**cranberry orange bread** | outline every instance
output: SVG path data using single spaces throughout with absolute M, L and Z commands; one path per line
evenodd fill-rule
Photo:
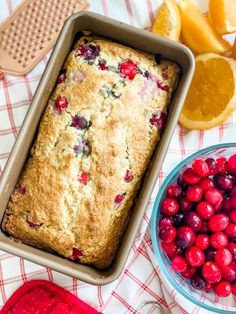
M 129 218 L 133 201 L 141 180 L 160 137 L 160 133 L 165 124 L 167 108 L 173 91 L 178 81 L 179 69 L 176 64 L 98 37 L 84 35 L 76 44 L 65 64 L 41 121 L 38 134 L 26 166 L 9 202 L 3 225 L 4 230 L 10 235 L 32 245 L 51 250 L 74 261 L 92 265 L 100 269 L 107 268 L 114 258 Z

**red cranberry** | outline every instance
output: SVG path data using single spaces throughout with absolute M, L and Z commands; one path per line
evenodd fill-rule
M 106 65 L 106 61 L 104 60 L 99 60 L 99 62 L 98 66 L 100 70 L 105 71 L 103 70 L 108 70 L 108 66 Z
M 226 227 L 224 231 L 225 233 L 228 237 L 230 239 L 233 241 L 235 241 L 236 239 L 236 224 L 229 223 L 227 227 Z
M 214 175 L 216 172 L 217 174 L 218 168 L 216 161 L 212 158 L 209 158 L 204 161 L 207 163 L 207 164 L 209 168 L 210 174 L 210 175 Z
M 212 290 L 213 289 L 213 285 L 211 283 L 207 282 L 206 281 L 205 290 L 207 292 L 208 292 Z
M 236 209 L 234 209 L 230 211 L 228 215 L 229 219 L 231 222 L 236 224 Z
M 79 144 L 74 146 L 74 151 L 76 155 L 76 156 L 80 154 L 82 154 L 86 156 L 89 156 L 91 153 L 91 147 L 90 142 L 86 139 L 81 139 L 83 140 L 79 142 Z
M 214 180 L 215 184 L 219 189 L 226 190 L 230 190 L 232 187 L 232 181 L 230 177 L 226 174 L 222 173 L 218 173 L 214 175 Z
M 195 246 L 196 246 L 202 250 L 206 250 L 210 245 L 210 239 L 208 235 L 204 234 L 200 234 L 198 235 L 197 235 L 195 239 L 195 244 L 194 242 Z
M 214 248 L 210 247 L 204 252 L 205 254 L 205 260 L 208 261 L 214 261 L 215 256 L 216 252 L 216 250 Z
M 222 210 L 227 213 L 230 211 L 231 211 L 232 207 L 231 199 L 229 198 L 225 198 L 222 203 Z
M 234 268 L 236 272 L 236 260 L 233 260 L 230 265 L 230 266 Z M 232 253 L 231 252 L 231 254 L 232 254 Z
M 202 221 L 202 226 L 200 230 L 199 229 L 199 233 L 209 233 L 208 222 L 206 221 Z
M 184 224 L 184 219 L 185 215 L 182 213 L 177 213 L 177 214 L 173 216 L 173 224 L 175 228 L 178 228 Z
M 227 226 L 229 222 L 229 218 L 224 214 L 217 214 L 210 218 L 210 219 L 208 223 L 208 228 L 209 226 L 210 231 L 215 232 L 219 232 L 224 230 Z
M 202 202 L 201 202 L 197 205 L 196 210 L 196 211 L 201 218 L 207 220 L 214 215 L 214 209 L 208 202 L 204 201 Z
M 233 171 L 235 171 L 236 169 L 236 154 L 235 154 L 231 156 L 230 156 L 227 162 L 228 170 Z
M 212 205 L 214 205 L 222 202 L 223 201 L 223 197 L 221 193 L 215 188 L 211 188 L 206 191 L 205 190 L 204 196 L 206 200 L 207 201 Z
M 218 266 L 223 267 L 228 266 L 232 261 L 232 255 L 229 250 L 228 250 L 225 248 L 221 249 L 220 249 L 216 252 L 215 257 L 215 261 Z
M 229 242 L 226 247 L 231 253 L 232 255 L 233 260 L 236 260 L 236 244 L 232 242 Z
M 182 197 L 180 200 L 180 210 L 183 212 L 189 212 L 192 208 L 192 202 L 189 201 L 186 197 Z
M 172 217 L 165 217 L 160 220 L 159 221 L 159 228 L 170 226 L 173 226 L 173 221 Z
M 234 171 L 228 171 L 228 173 L 232 178 L 233 187 L 232 188 L 230 192 L 231 196 L 232 195 L 236 193 L 236 186 L 235 188 L 236 180 L 236 170 Z
M 24 195 L 26 193 L 26 189 L 25 186 L 21 185 L 19 185 L 17 191 L 18 189 L 18 192 L 22 195 Z
M 87 185 L 88 181 L 89 183 L 90 178 L 89 174 L 85 172 L 82 172 L 81 176 L 80 174 L 79 182 L 84 185 Z
M 185 254 L 185 257 L 189 265 L 196 267 L 200 266 L 204 263 L 205 257 L 205 256 L 202 250 L 195 246 L 193 246 L 188 248 Z
M 162 228 L 161 228 L 159 232 L 159 238 L 164 242 L 171 242 L 175 240 L 176 236 L 176 231 L 174 227 L 172 226 L 167 226 Z
M 185 258 L 184 258 L 180 256 L 177 256 L 173 258 L 171 265 L 173 269 L 177 272 L 183 272 L 187 270 L 187 264 Z
M 219 203 L 214 205 L 214 209 L 215 213 L 219 213 L 221 211 L 222 207 L 222 203 Z
M 57 83 L 58 84 L 64 83 L 67 77 L 66 76 L 66 69 L 63 69 L 58 78 Z
M 202 190 L 200 187 L 201 186 L 195 185 L 191 185 L 193 186 L 189 186 L 186 192 L 186 196 L 189 201 L 195 202 L 199 202 L 202 198 L 203 191 Z
M 217 232 L 213 234 L 212 233 L 211 240 L 210 238 L 212 247 L 216 249 L 220 249 L 226 247 L 228 243 L 228 239 L 226 235 L 222 232 Z
M 163 200 L 161 206 L 161 211 L 164 215 L 168 216 L 172 216 L 176 214 L 178 212 L 179 206 L 176 200 L 172 198 L 167 198 Z
M 185 216 L 184 219 L 186 225 L 190 227 L 193 231 L 199 231 L 201 229 L 202 225 L 202 221 L 198 214 L 195 213 L 195 212 L 191 212 Z
M 88 124 L 87 120 L 84 117 L 77 115 L 73 116 L 72 119 L 71 126 L 77 129 L 82 130 L 88 128 Z
M 177 178 L 177 183 L 180 187 L 181 186 L 182 189 L 186 190 L 186 188 L 190 185 L 188 183 L 184 181 L 184 179 L 182 175 L 179 175 L 178 180 Z
M 230 199 L 231 201 L 232 207 L 235 208 L 236 208 L 236 194 L 233 194 Z
M 203 290 L 205 287 L 206 282 L 205 281 L 201 274 L 197 273 L 195 274 L 194 274 L 192 278 L 190 280 L 191 286 L 195 289 L 199 290 Z
M 86 60 L 93 60 L 98 56 L 100 51 L 100 47 L 98 45 L 88 44 L 84 44 L 75 49 L 75 57 L 80 56 L 84 58 Z
M 207 282 L 212 283 L 216 283 L 220 281 L 222 276 L 221 270 L 219 266 L 215 263 L 211 261 L 206 261 L 203 265 L 202 270 L 202 274 L 204 278 L 205 278 Z
M 232 287 L 230 283 L 226 281 L 221 281 L 215 285 L 214 286 L 213 288 L 216 295 L 220 297 L 227 297 L 231 294 L 232 290 Z
M 233 283 L 232 288 L 232 292 L 234 295 L 235 297 L 236 295 L 236 283 Z
M 54 107 L 55 111 L 59 114 L 61 114 L 63 110 L 65 110 L 68 106 L 68 102 L 66 98 L 66 97 L 59 96 L 55 101 L 54 103 Z
M 188 266 L 186 271 L 182 272 L 181 273 L 182 276 L 186 279 L 191 279 L 196 272 L 196 268 L 191 266 Z
M 218 189 L 218 190 L 221 194 L 223 198 L 223 199 L 227 197 L 228 197 L 229 191 L 221 190 L 223 189 Z M 222 201 L 221 202 L 222 204 Z
M 169 90 L 169 86 L 168 85 L 163 83 L 161 80 L 157 80 L 156 83 L 157 87 L 164 91 L 168 92 Z
M 115 200 L 114 200 L 117 205 L 120 205 L 124 198 L 124 194 L 118 194 L 117 196 L 116 194 Z
M 229 282 L 232 282 L 236 280 L 236 271 L 235 267 L 234 267 L 230 265 L 226 266 L 221 268 L 222 274 L 222 279 L 223 279 Z
M 195 232 L 190 228 L 185 226 L 181 226 L 177 231 L 176 239 L 176 243 L 182 248 L 184 249 L 190 246 L 194 243 L 195 239 Z
M 230 191 L 230 196 L 234 195 L 235 193 L 236 195 L 236 187 L 235 176 L 233 179 L 233 185 L 234 185 Z
M 68 257 L 70 259 L 75 261 L 79 261 L 80 259 L 83 255 L 82 251 L 80 249 L 74 248 L 73 247 L 72 254 L 72 255 Z
M 177 198 L 177 199 L 181 197 L 182 194 L 182 190 L 180 186 L 178 185 L 170 185 L 167 189 L 166 195 L 168 196 L 166 197 L 173 198 Z
M 195 174 L 191 168 L 187 168 L 183 173 L 183 177 L 184 181 L 188 183 L 189 184 L 195 184 L 199 182 L 201 178 L 197 175 Z
M 200 159 L 198 159 L 194 161 L 192 167 L 194 172 L 200 177 L 205 177 L 209 175 L 209 168 L 206 162 Z
M 29 227 L 33 228 L 37 228 L 43 225 L 43 223 L 38 224 L 36 223 L 31 222 L 33 221 L 26 220 L 27 224 L 28 222 Z
M 162 242 L 161 245 L 165 253 L 167 254 L 168 258 L 172 260 L 174 257 L 182 254 L 182 250 L 175 242 L 171 242 L 167 243 L 168 242 Z
M 163 69 L 162 72 L 162 76 L 164 80 L 168 80 L 169 76 L 167 72 L 166 73 L 167 68 L 165 69 Z
M 124 178 L 125 182 L 127 182 L 127 183 L 132 181 L 133 179 L 133 175 L 131 171 L 129 170 L 127 170 Z
M 217 164 L 218 172 L 225 173 L 228 169 L 227 165 L 227 161 L 225 157 L 220 157 L 216 159 Z
M 199 183 L 199 185 L 202 189 L 204 191 L 209 189 L 213 187 L 214 187 L 214 185 L 213 181 L 209 178 L 203 178 Z
M 137 73 L 138 75 L 138 68 L 136 64 L 131 60 L 126 60 L 126 61 L 120 64 L 119 69 L 120 75 L 125 78 L 127 78 L 131 80 L 133 80 L 136 75 Z
M 77 157 L 78 155 L 83 153 L 83 148 L 81 144 L 77 145 L 75 145 L 74 148 L 73 148 L 76 155 Z
M 150 124 L 156 127 L 161 131 L 164 127 L 167 119 L 167 116 L 165 112 L 161 112 L 161 113 L 157 115 L 158 114 L 153 114 L 149 121 L 150 121 Z

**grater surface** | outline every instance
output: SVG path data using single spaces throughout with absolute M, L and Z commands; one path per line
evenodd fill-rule
M 16 9 L 4 23 L 0 27 L 0 69 L 5 72 L 15 75 L 24 75 L 30 71 L 54 44 L 65 21 L 70 15 L 81 10 L 84 10 L 88 5 L 87 0 L 24 0 Z

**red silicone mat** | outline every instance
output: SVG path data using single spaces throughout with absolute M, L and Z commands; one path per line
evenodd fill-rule
M 100 313 L 68 291 L 61 287 L 51 282 L 44 280 L 34 280 L 25 283 L 13 293 L 13 294 L 8 300 L 0 312 L 2 314 L 69 314 L 96 314 Z

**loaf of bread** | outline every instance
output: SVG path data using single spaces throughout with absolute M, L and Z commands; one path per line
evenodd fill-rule
M 134 198 L 151 157 L 157 144 L 166 121 L 168 106 L 173 92 L 177 84 L 180 70 L 176 64 L 153 55 L 127 47 L 100 37 L 89 35 L 80 37 L 66 61 L 40 123 L 39 130 L 28 160 L 18 183 L 11 196 L 4 219 L 3 227 L 7 234 L 24 242 L 59 254 L 74 261 L 92 265 L 97 268 L 104 269 L 110 265 L 116 254 L 130 215 Z

